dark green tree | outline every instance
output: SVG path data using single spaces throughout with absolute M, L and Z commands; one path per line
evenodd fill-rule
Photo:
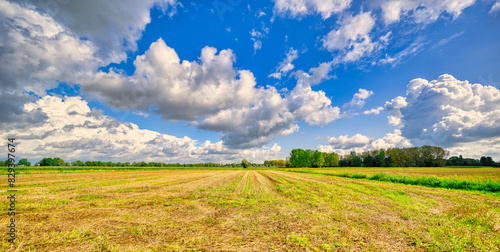
M 31 163 L 25 158 L 19 160 L 17 165 L 20 166 L 31 166 Z
M 245 168 L 249 167 L 250 163 L 245 159 L 243 159 L 241 163 L 242 167 Z

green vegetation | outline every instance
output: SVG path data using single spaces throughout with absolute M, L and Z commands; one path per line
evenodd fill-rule
M 414 185 L 437 188 L 455 189 L 490 192 L 500 192 L 500 181 L 470 181 L 453 178 L 439 178 L 435 176 L 411 176 L 391 175 L 383 173 L 377 173 L 372 175 L 361 173 L 339 173 L 319 172 L 308 170 L 295 170 L 292 172 L 318 174 L 322 175 L 342 177 L 356 179 L 362 179 L 380 181 L 410 185 Z
M 249 167 L 250 163 L 245 159 L 243 159 L 241 164 L 243 168 L 245 168 Z

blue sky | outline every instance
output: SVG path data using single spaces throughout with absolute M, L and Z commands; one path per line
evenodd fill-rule
M 58 1 L 46 6 L 38 1 L 13 2 L 2 0 L 0 15 L 2 25 L 0 87 L 3 124 L 0 136 L 16 136 L 27 158 L 34 160 L 47 156 L 59 156 L 66 160 L 144 160 L 170 162 L 231 162 L 246 158 L 254 162 L 286 157 L 292 148 L 305 148 L 344 154 L 354 150 L 360 152 L 372 149 L 417 146 L 428 144 L 446 147 L 452 154 L 478 158 L 485 154 L 500 160 L 500 60 L 500 2 L 467 0 L 429 1 L 384 0 L 373 1 L 330 0 L 326 1 L 284 0 L 262 1 L 183 1 L 171 0 L 88 2 Z

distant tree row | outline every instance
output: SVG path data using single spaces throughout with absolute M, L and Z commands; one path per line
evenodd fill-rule
M 318 151 L 298 149 L 292 150 L 290 154 L 290 167 L 335 167 L 339 166 L 344 167 L 429 167 L 444 166 L 446 163 L 446 158 L 449 154 L 446 150 L 440 147 L 432 146 L 421 146 L 423 147 L 399 148 L 392 148 L 385 150 L 384 149 L 368 151 L 359 154 L 353 151 L 348 155 L 341 157 L 335 153 L 326 153 Z
M 283 160 L 265 160 L 264 162 L 264 166 L 269 167 L 286 167 L 287 163 L 289 163 L 289 161 Z
M 461 154 L 460 156 L 453 156 L 449 158 L 446 162 L 447 167 L 448 166 L 485 166 L 500 167 L 500 162 L 495 162 L 489 155 L 488 157 L 484 156 L 483 156 L 479 159 L 467 158 L 463 158 Z
M 289 166 L 292 167 L 334 167 L 339 166 L 339 155 L 335 153 L 327 153 L 318 151 L 298 149 L 293 149 L 291 152 L 289 162 L 290 162 Z
M 448 159 L 445 158 L 450 154 L 446 150 L 440 147 L 432 146 L 421 146 L 423 147 L 400 148 L 395 148 L 366 151 L 361 153 L 357 153 L 353 151 L 348 155 L 340 156 L 336 153 L 329 153 L 313 150 L 293 149 L 290 154 L 290 157 L 285 160 L 267 160 L 262 164 L 251 163 L 245 159 L 240 163 L 231 163 L 227 164 L 213 163 L 203 163 L 187 164 L 173 163 L 151 162 L 116 162 L 86 161 L 84 162 L 79 160 L 69 163 L 58 157 L 52 158 L 43 158 L 39 161 L 35 163 L 35 166 L 60 166 L 115 167 L 226 167 L 230 168 L 243 167 L 245 168 L 250 167 L 427 167 L 450 166 L 483 166 L 500 167 L 500 162 L 496 162 L 490 157 L 483 156 L 479 159 L 467 158 L 460 156 L 453 156 Z M 30 162 L 25 158 L 19 160 L 17 166 L 31 166 Z M 5 161 L 0 161 L 0 166 L 8 166 L 12 161 L 7 160 Z

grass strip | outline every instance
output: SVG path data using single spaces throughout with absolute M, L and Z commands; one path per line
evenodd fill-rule
M 472 191 L 495 192 L 500 192 L 500 182 L 488 180 L 489 181 L 473 181 L 461 180 L 454 178 L 439 178 L 435 176 L 411 176 L 391 175 L 383 173 L 378 173 L 371 175 L 360 173 L 335 173 L 317 172 L 309 170 L 287 170 L 290 172 L 305 173 L 348 178 L 370 180 L 411 185 L 415 185 L 436 188 L 454 189 Z

